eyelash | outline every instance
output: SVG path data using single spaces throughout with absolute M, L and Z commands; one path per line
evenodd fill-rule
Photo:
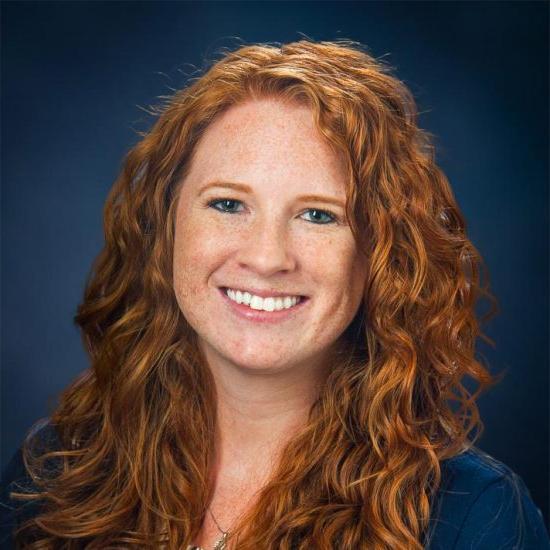
M 311 208 L 306 210 L 306 212 L 313 211 L 329 216 L 331 218 L 330 221 L 324 222 L 311 222 L 317 225 L 325 225 L 338 224 L 339 220 L 336 215 L 329 211 L 316 208 Z M 221 198 L 216 198 L 208 202 L 207 206 L 216 210 L 222 213 L 236 214 L 239 212 L 233 212 L 225 210 L 221 210 L 213 205 L 226 201 L 243 204 L 241 203 L 243 202 L 236 199 L 232 199 L 225 197 L 219 197 Z

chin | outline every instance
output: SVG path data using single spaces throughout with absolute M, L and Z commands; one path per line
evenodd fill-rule
M 255 351 L 249 354 L 241 352 L 237 353 L 233 350 L 227 354 L 222 354 L 226 361 L 232 364 L 238 369 L 252 373 L 257 373 L 274 374 L 286 371 L 294 367 L 297 363 L 291 359 L 284 358 L 280 351 L 267 355 L 261 352 Z
M 261 372 L 269 374 L 283 371 L 288 368 L 288 364 L 280 364 L 277 358 L 270 359 L 264 358 L 261 360 L 248 359 L 241 357 L 228 359 L 238 368 L 253 373 L 261 373 Z

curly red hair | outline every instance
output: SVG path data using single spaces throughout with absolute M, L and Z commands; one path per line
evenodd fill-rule
M 482 278 L 483 259 L 466 235 L 465 223 L 447 179 L 435 161 L 430 135 L 417 126 L 417 107 L 409 90 L 385 63 L 372 57 L 359 43 L 348 40 L 321 42 L 302 40 L 293 43 L 246 45 L 229 52 L 167 101 L 153 127 L 129 152 L 104 209 L 105 245 L 95 262 L 76 317 L 92 366 L 64 392 L 51 420 L 59 437 L 60 449 L 37 453 L 30 438 L 25 448 L 25 461 L 40 491 L 24 497 L 42 502 L 41 513 L 20 528 L 17 540 L 28 548 L 112 548 L 117 547 L 186 548 L 200 529 L 210 495 L 208 477 L 214 443 L 215 407 L 212 376 L 197 348 L 196 336 L 177 306 L 172 284 L 172 261 L 176 196 L 196 145 L 206 127 L 227 108 L 251 98 L 273 97 L 300 102 L 311 107 L 318 129 L 344 161 L 347 171 L 347 215 L 360 250 L 369 260 L 363 303 L 346 333 L 346 349 L 337 359 L 303 429 L 287 444 L 275 474 L 231 536 L 240 549 L 422 549 L 433 498 L 441 479 L 440 461 L 461 452 L 478 438 L 483 428 L 475 399 L 496 380 L 474 356 L 477 337 L 492 343 L 481 331 L 474 305 L 483 297 L 497 303 Z M 54 458 L 60 465 L 53 475 L 44 476 L 45 463 Z M 462 382 L 466 376 L 475 381 L 477 390 L 471 394 Z

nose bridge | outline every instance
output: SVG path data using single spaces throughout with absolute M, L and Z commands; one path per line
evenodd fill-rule
M 259 214 L 250 226 L 247 241 L 243 246 L 240 256 L 240 262 L 265 275 L 278 271 L 294 269 L 295 261 L 287 220 L 271 209 L 271 213 Z

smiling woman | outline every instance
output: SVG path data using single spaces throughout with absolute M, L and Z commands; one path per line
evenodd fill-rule
M 480 277 L 481 257 L 466 235 L 465 223 L 448 182 L 436 163 L 428 135 L 417 127 L 415 102 L 407 88 L 385 66 L 352 41 L 302 42 L 280 45 L 249 45 L 229 53 L 167 103 L 154 127 L 129 153 L 105 206 L 105 247 L 97 259 L 75 319 L 82 331 L 92 367 L 63 394 L 58 410 L 32 431 L 6 472 L 3 484 L 4 528 L 22 548 L 311 549 L 385 549 L 548 548 L 548 537 L 539 512 L 522 480 L 511 469 L 473 446 L 481 427 L 475 398 L 496 381 L 474 356 L 476 338 L 483 337 L 475 311 L 478 298 L 494 299 Z M 461 382 L 466 375 L 478 385 L 472 395 Z
M 342 222 L 346 197 L 346 175 L 344 165 L 318 132 L 311 109 L 307 106 L 272 98 L 245 101 L 228 109 L 207 128 L 197 146 L 187 174 L 180 184 L 176 213 L 173 274 L 175 293 L 182 313 L 199 337 L 199 345 L 215 378 L 231 376 L 234 368 L 247 375 L 293 369 L 304 378 L 300 385 L 311 386 L 311 378 L 324 377 L 328 354 L 357 312 L 363 296 L 367 259 L 358 252 L 350 227 Z M 313 208 L 328 203 L 338 214 Z M 289 308 L 282 309 L 284 299 L 297 301 Z M 271 392 L 276 382 L 269 380 L 264 391 Z M 222 191 L 228 195 L 220 199 Z

